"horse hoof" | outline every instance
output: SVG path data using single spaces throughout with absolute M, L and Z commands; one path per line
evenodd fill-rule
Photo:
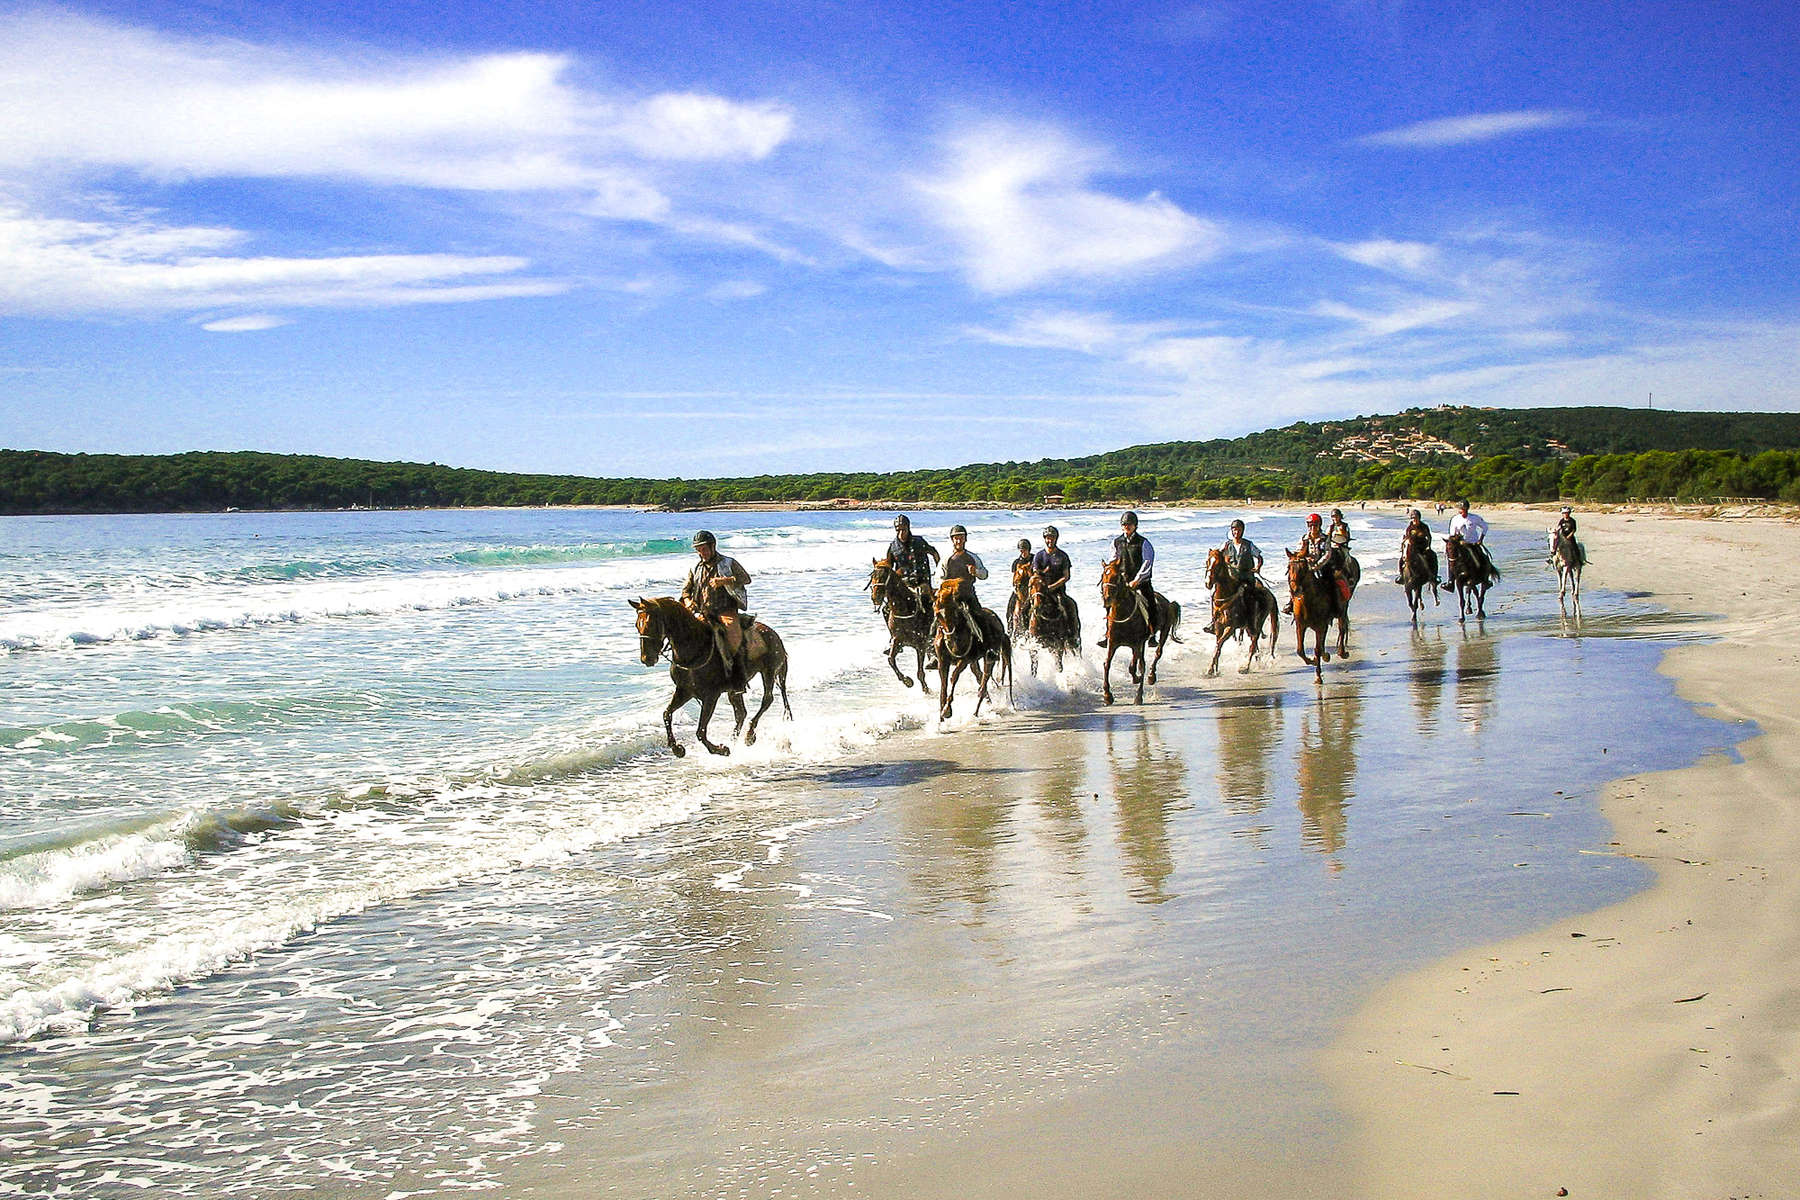
M 754 746 L 756 742 L 756 736 L 753 730 L 744 736 L 743 743 L 746 747 Z
M 910 689 L 914 686 L 913 680 L 909 678 L 903 677 L 900 680 L 904 686 Z
M 672 744 L 670 748 L 672 753 L 678 758 L 685 757 L 686 753 L 684 746 L 677 744 Z
M 720 756 L 729 756 L 730 752 L 730 747 L 721 745 L 719 746 L 707 746 L 708 750 L 715 755 Z

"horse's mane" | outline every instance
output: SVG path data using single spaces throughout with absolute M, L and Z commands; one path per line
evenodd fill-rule
M 937 585 L 936 600 L 941 603 L 954 597 L 960 588 L 960 580 L 943 580 Z

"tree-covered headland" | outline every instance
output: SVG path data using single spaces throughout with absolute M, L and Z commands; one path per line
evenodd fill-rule
M 1448 407 L 1327 422 L 1304 422 L 1239 438 L 1144 445 L 1092 456 L 889 473 L 820 473 L 691 480 L 515 474 L 445 466 L 250 452 L 195 452 L 167 455 L 74 454 L 0 449 L 0 514 L 92 513 L 611 504 L 681 508 L 712 505 L 851 500 L 916 505 L 1006 504 L 1258 499 L 1296 502 L 1466 497 L 1478 501 L 1509 501 L 1756 498 L 1800 503 L 1800 414 L 1663 412 L 1609 408 L 1505 410 Z

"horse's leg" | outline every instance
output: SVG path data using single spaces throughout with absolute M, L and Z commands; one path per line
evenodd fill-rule
M 988 685 L 993 673 L 993 669 L 985 654 L 971 661 L 971 668 L 979 684 L 978 696 L 972 716 L 978 718 L 983 704 L 988 698 Z
M 1107 646 L 1107 653 L 1103 669 L 1103 698 L 1105 703 L 1109 705 L 1114 704 L 1114 696 L 1110 687 L 1110 670 L 1118 645 L 1111 640 L 1110 631 Z
M 914 648 L 917 661 L 917 669 L 919 685 L 922 692 L 927 695 L 932 695 L 929 685 L 927 671 L 925 666 L 926 650 L 924 646 L 915 644 Z
M 1172 629 L 1165 629 L 1158 638 L 1154 639 L 1154 654 L 1148 662 L 1148 682 L 1153 685 L 1156 681 L 1156 670 L 1168 641 L 1172 635 Z
M 887 656 L 887 660 L 894 675 L 903 685 L 909 688 L 913 686 L 913 679 L 905 675 L 897 665 L 897 656 L 904 647 L 900 639 L 896 637 L 891 640 Z M 919 651 L 921 683 L 923 682 L 923 650 Z
M 697 728 L 697 738 L 710 753 L 721 756 L 728 756 L 730 752 L 729 746 L 713 744 L 707 737 L 707 728 L 719 698 L 719 693 L 701 698 L 701 706 Z
M 1214 626 L 1215 632 L 1215 653 L 1206 672 L 1207 677 L 1216 677 L 1218 673 L 1218 666 L 1224 643 L 1228 637 L 1228 632 L 1220 631 L 1220 623 L 1215 616 Z M 1254 640 L 1252 646 L 1252 654 L 1254 654 Z
M 742 693 L 732 692 L 727 695 L 734 714 L 733 738 L 742 736 L 746 718 L 746 704 Z M 751 740 L 746 745 L 753 743 L 754 737 L 752 732 Z M 750 683 L 748 678 L 745 683 Z
M 693 697 L 693 693 L 684 685 L 678 683 L 673 697 L 663 713 L 667 743 L 673 754 L 678 757 L 685 757 L 685 748 L 675 739 L 672 729 L 672 715 Z
M 959 659 L 950 672 L 947 680 L 942 683 L 943 688 L 941 714 L 944 719 L 951 717 L 953 712 L 953 696 L 960 677 L 970 663 L 967 659 Z M 944 655 L 940 653 L 940 665 L 944 659 Z
M 1339 619 L 1338 653 L 1340 658 L 1348 658 L 1347 642 L 1349 625 L 1347 610 Z
M 1145 678 L 1150 672 L 1146 670 L 1145 653 L 1146 645 L 1141 644 L 1133 646 L 1133 671 L 1136 681 L 1136 696 L 1135 703 L 1141 706 L 1144 701 Z
M 775 689 L 776 665 L 772 662 L 761 671 L 764 691 L 761 702 L 749 723 L 748 731 L 744 736 L 743 745 L 750 746 L 755 744 L 757 725 L 771 705 Z M 741 698 L 738 702 L 739 708 L 738 718 L 740 726 L 743 721 L 742 703 Z

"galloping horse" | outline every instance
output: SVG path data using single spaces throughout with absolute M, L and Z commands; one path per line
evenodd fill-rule
M 972 667 L 981 686 L 973 715 L 978 716 L 981 705 L 988 697 L 988 685 L 1003 667 L 1009 702 L 1012 698 L 1012 643 L 1000 618 L 990 610 L 976 605 L 973 622 L 959 597 L 961 581 L 947 580 L 940 584 L 934 602 L 934 649 L 940 677 L 940 720 L 952 716 L 952 700 L 957 681 L 964 670 Z
M 719 653 L 713 628 L 671 596 L 628 601 L 636 611 L 641 661 L 652 667 L 666 650 L 676 692 L 662 715 L 669 748 L 679 758 L 685 751 L 672 732 L 672 714 L 693 698 L 701 702 L 696 735 L 703 746 L 714 755 L 729 755 L 729 747 L 709 742 L 706 731 L 720 695 L 727 693 L 727 666 Z M 788 656 L 781 638 L 765 624 L 756 621 L 754 628 L 762 643 L 762 651 L 751 658 L 750 675 L 762 677 L 764 690 L 761 702 L 743 738 L 744 745 L 754 745 L 757 724 L 768 709 L 776 686 L 780 689 L 784 715 L 792 720 L 787 691 Z M 734 737 L 745 728 L 746 708 L 741 691 L 729 691 L 729 701 L 735 714 Z
M 1080 616 L 1074 599 L 1061 592 L 1050 592 L 1043 574 L 1033 571 L 1027 611 L 1027 632 L 1031 640 L 1030 662 L 1032 674 L 1036 674 L 1037 655 L 1039 646 L 1053 655 L 1056 670 L 1060 672 L 1065 655 L 1080 656 Z
M 1340 606 L 1341 595 L 1335 598 L 1330 591 L 1337 583 L 1320 580 L 1304 554 L 1288 550 L 1288 578 L 1297 640 L 1296 651 L 1305 663 L 1315 666 L 1315 681 L 1322 684 L 1322 663 L 1331 659 L 1324 647 L 1325 638 L 1332 621 L 1339 623 L 1338 655 L 1347 658 L 1347 602 Z M 1305 638 L 1309 630 L 1314 634 L 1314 654 L 1309 659 L 1305 650 Z
M 897 679 L 910 689 L 914 681 L 897 666 L 897 656 L 903 648 L 912 648 L 916 655 L 918 682 L 923 693 L 930 694 L 925 665 L 932 638 L 932 613 L 925 598 L 896 574 L 888 559 L 874 560 L 872 573 L 864 588 L 870 592 L 873 605 L 881 609 L 890 635 L 886 658 Z
M 1552 558 L 1557 572 L 1559 584 L 1559 606 L 1565 605 L 1566 598 L 1572 591 L 1574 612 L 1580 616 L 1580 580 L 1585 561 L 1585 550 L 1574 537 L 1565 537 L 1560 535 L 1555 538 Z
M 1123 646 L 1131 649 L 1129 677 L 1136 685 L 1136 702 L 1142 704 L 1145 682 L 1155 683 L 1157 665 L 1168 641 L 1174 638 L 1180 619 L 1180 605 L 1157 593 L 1153 595 L 1158 617 L 1157 631 L 1154 637 L 1138 593 L 1122 579 L 1117 562 L 1108 562 L 1101 573 L 1100 586 L 1107 619 L 1105 645 L 1107 651 L 1103 673 L 1103 698 L 1108 705 L 1114 702 L 1110 681 L 1110 667 L 1117 650 Z M 1155 653 L 1146 666 L 1145 649 L 1153 641 Z
M 1400 582 L 1405 592 L 1415 623 L 1423 605 L 1423 591 L 1426 586 L 1431 587 L 1435 604 L 1441 603 L 1438 579 L 1431 569 L 1423 551 L 1414 548 L 1404 556 L 1400 569 Z
M 1011 592 L 1008 602 L 1006 625 L 1009 636 L 1016 642 L 1023 639 L 1028 632 L 1031 583 L 1034 573 L 1031 562 L 1015 562 L 1012 569 Z
M 1485 594 L 1499 578 L 1499 572 L 1485 556 L 1477 556 L 1459 535 L 1445 538 L 1445 547 L 1450 581 L 1458 599 L 1460 620 L 1465 620 L 1473 606 L 1479 619 L 1485 619 Z
M 1279 607 L 1272 593 L 1256 579 L 1240 584 L 1231 577 L 1224 552 L 1215 547 L 1208 553 L 1206 575 L 1212 598 L 1212 625 L 1215 635 L 1215 653 L 1207 672 L 1208 676 L 1216 676 L 1224 642 L 1235 635 L 1247 633 L 1250 640 L 1249 653 L 1239 673 L 1248 673 L 1258 650 L 1263 622 L 1268 624 L 1269 654 L 1275 656 L 1279 619 Z

